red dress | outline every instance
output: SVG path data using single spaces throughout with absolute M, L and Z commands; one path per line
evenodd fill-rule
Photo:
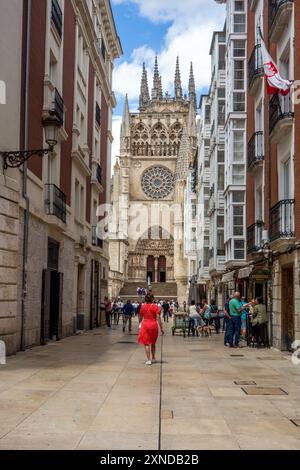
M 160 313 L 159 307 L 155 304 L 143 304 L 141 307 L 140 314 L 143 318 L 142 324 L 140 330 L 138 340 L 139 344 L 147 345 L 151 345 L 156 343 L 158 336 L 158 329 L 157 318 Z

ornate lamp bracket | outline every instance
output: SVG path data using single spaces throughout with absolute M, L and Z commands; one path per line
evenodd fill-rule
M 0 152 L 0 154 L 3 158 L 3 166 L 4 170 L 11 168 L 17 168 L 21 166 L 30 158 L 35 155 L 41 157 L 53 152 L 53 146 L 46 149 L 31 150 L 25 151 L 18 151 Z

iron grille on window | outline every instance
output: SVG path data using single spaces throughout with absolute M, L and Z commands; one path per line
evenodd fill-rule
M 255 78 L 262 75 L 263 73 L 262 55 L 261 52 L 261 44 L 257 44 L 254 48 L 248 63 L 249 71 L 249 82 L 250 86 L 251 84 Z
M 253 134 L 253 135 L 248 144 L 248 167 L 255 165 L 255 164 L 264 160 L 264 135 L 263 131 L 258 131 Z
M 295 199 L 285 199 L 280 201 L 274 206 L 270 209 L 270 241 L 277 239 L 282 238 L 293 238 L 295 235 L 295 224 L 294 219 Z
M 96 114 L 95 116 L 96 122 L 100 128 L 101 118 L 101 111 L 100 107 L 98 103 L 96 103 Z
M 62 11 L 59 4 L 57 0 L 52 0 L 51 17 L 53 23 L 60 37 L 62 37 L 63 17 Z
M 54 96 L 54 104 L 53 102 L 54 108 L 54 112 L 62 125 L 64 121 L 64 103 L 63 99 L 56 88 L 55 87 Z
M 262 246 L 262 242 L 264 225 L 263 221 L 256 221 L 256 222 L 247 228 L 247 252 L 249 253 L 257 251 Z
M 294 117 L 292 102 L 290 94 L 286 96 L 282 96 L 276 93 L 271 99 L 269 105 L 269 129 L 271 134 L 278 122 L 284 119 L 289 119 Z
M 46 192 L 46 198 L 45 202 L 46 208 L 46 213 L 49 215 L 53 215 L 57 217 L 65 223 L 66 223 L 66 196 L 56 185 L 52 184 L 45 184 Z

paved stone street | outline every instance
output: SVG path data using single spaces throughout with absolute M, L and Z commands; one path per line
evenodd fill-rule
M 160 364 L 144 366 L 144 349 L 136 344 L 137 324 L 132 335 L 123 334 L 121 326 L 110 331 L 101 329 L 31 350 L 8 359 L 8 364 L 0 367 L 0 449 L 158 449 L 160 439 L 162 449 L 300 449 L 300 427 L 295 426 L 289 419 L 300 419 L 300 366 L 293 366 L 289 357 L 273 350 L 225 349 L 222 344 L 222 335 L 211 338 L 173 338 L 169 330 L 163 340 L 162 391 L 160 395 Z M 281 388 L 288 394 L 274 395 L 282 390 L 269 390 L 273 395 L 247 395 L 235 381 L 255 381 L 256 385 L 245 386 L 251 391 L 261 387 Z M 160 426 L 160 396 L 161 401 L 161 437 L 159 432 Z

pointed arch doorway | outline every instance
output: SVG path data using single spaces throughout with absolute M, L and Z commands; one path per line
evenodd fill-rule
M 164 256 L 159 256 L 158 261 L 158 271 L 157 276 L 158 282 L 163 283 L 167 282 L 166 281 L 166 257 Z
M 149 255 L 147 258 L 147 280 L 150 280 L 151 283 L 155 282 L 155 259 L 153 255 Z

